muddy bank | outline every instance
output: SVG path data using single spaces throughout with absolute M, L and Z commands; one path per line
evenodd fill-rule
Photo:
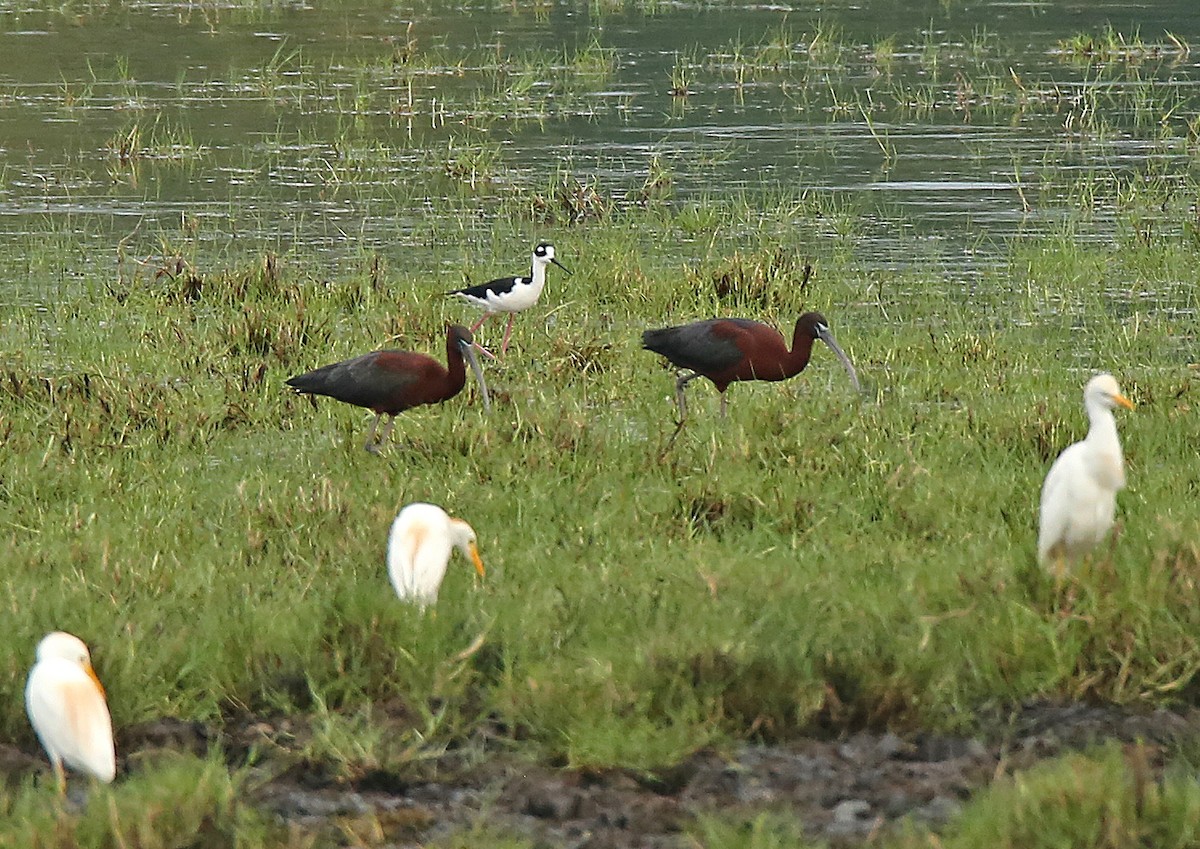
M 410 776 L 378 771 L 346 784 L 336 781 L 318 764 L 293 764 L 255 789 L 253 803 L 302 832 L 327 835 L 341 843 L 357 834 L 381 845 L 416 846 L 486 821 L 491 829 L 528 836 L 547 846 L 587 849 L 663 849 L 683 846 L 680 833 L 692 818 L 703 813 L 752 815 L 760 810 L 788 810 L 800 818 L 812 837 L 840 846 L 859 845 L 908 818 L 936 827 L 952 819 L 969 797 L 997 777 L 1069 751 L 1108 741 L 1142 745 L 1135 756 L 1156 771 L 1171 748 L 1200 737 L 1200 710 L 1136 713 L 1105 706 L 1028 704 L 1007 717 L 993 719 L 980 737 L 964 737 L 925 733 L 905 734 L 857 732 L 835 739 L 798 739 L 783 745 L 740 744 L 721 751 L 703 750 L 677 765 L 650 773 L 623 770 L 568 770 L 528 762 L 510 755 L 465 758 L 452 752 Z M 259 720 L 223 735 L 196 723 L 162 720 L 129 729 L 121 737 L 124 770 L 133 770 L 162 749 L 201 752 L 217 741 L 229 752 L 245 751 L 244 745 L 282 733 L 279 726 Z M 0 767 L 10 778 L 44 768 L 34 754 L 0 746 Z
M 655 849 L 681 846 L 680 831 L 696 813 L 742 813 L 784 808 L 798 815 L 813 836 L 838 845 L 857 845 L 908 817 L 936 826 L 954 817 L 966 799 L 1000 775 L 1029 767 L 1041 760 L 1107 740 L 1145 744 L 1151 764 L 1158 766 L 1164 751 L 1200 733 L 1200 711 L 1137 714 L 1104 707 L 1029 704 L 981 738 L 929 734 L 855 733 L 836 740 L 801 739 L 779 746 L 739 745 L 728 751 L 701 751 L 677 766 L 648 775 L 624 770 L 563 770 L 497 759 L 446 780 L 382 787 L 377 777 L 351 789 L 280 781 L 265 789 L 260 802 L 282 818 L 316 827 L 331 817 L 379 819 L 397 845 L 426 841 L 476 823 L 484 811 L 490 825 L 533 837 L 549 846 L 594 849 Z

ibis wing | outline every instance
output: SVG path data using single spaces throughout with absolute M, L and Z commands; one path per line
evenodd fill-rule
M 703 373 L 717 371 L 734 366 L 745 356 L 736 343 L 737 335 L 743 324 L 755 324 L 746 320 L 736 319 L 717 319 L 692 323 L 685 325 L 645 331 L 643 335 L 643 344 L 645 348 L 660 354 L 677 366 Z
M 343 402 L 372 409 L 379 405 L 380 401 L 401 394 L 420 379 L 427 361 L 434 362 L 423 355 L 397 351 L 380 351 L 323 367 L 289 379 L 286 383 L 302 393 L 324 395 Z

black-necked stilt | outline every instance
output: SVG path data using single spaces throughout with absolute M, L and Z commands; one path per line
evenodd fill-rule
M 531 307 L 536 303 L 545 285 L 547 265 L 553 263 L 570 275 L 569 270 L 555 258 L 555 249 L 552 244 L 544 242 L 536 246 L 532 255 L 532 268 L 530 276 L 516 276 L 499 278 L 486 283 L 448 292 L 485 311 L 482 316 L 470 329 L 475 332 L 489 317 L 502 312 L 510 313 L 501 349 L 501 356 L 507 351 L 515 314 Z
M 455 324 L 446 330 L 447 367 L 425 354 L 391 350 L 378 351 L 326 366 L 289 379 L 286 383 L 300 393 L 327 396 L 346 403 L 371 409 L 377 414 L 364 447 L 372 453 L 379 453 L 380 446 L 390 437 L 396 415 L 412 407 L 443 402 L 458 394 L 465 384 L 465 362 L 469 361 L 479 383 L 485 410 L 489 409 L 489 397 L 480 367 L 472 349 L 474 344 L 472 334 L 464 327 Z M 389 416 L 389 421 L 377 442 L 375 436 L 379 420 L 385 414 Z

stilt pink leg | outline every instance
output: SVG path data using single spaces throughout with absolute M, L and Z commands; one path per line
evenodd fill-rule
M 473 342 L 472 344 L 474 348 L 492 360 L 496 362 L 497 357 L 484 347 L 477 342 Z
M 510 338 L 515 315 L 510 313 L 501 349 L 501 357 L 506 353 Z
M 495 313 L 485 312 L 475 324 L 470 328 L 472 333 L 476 332 L 483 323 Z

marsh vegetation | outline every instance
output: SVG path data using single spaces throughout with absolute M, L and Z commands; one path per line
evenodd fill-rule
M 513 774 L 543 772 L 674 799 L 700 775 L 732 774 L 785 751 L 879 767 L 836 741 L 867 741 L 883 763 L 932 738 L 958 741 L 953 810 L 891 826 L 943 792 L 914 792 L 879 822 L 845 806 L 846 833 L 816 830 L 781 793 L 684 802 L 660 845 L 797 846 L 872 838 L 894 846 L 1197 845 L 1195 675 L 1200 663 L 1200 488 L 1196 314 L 1200 252 L 1194 60 L 1182 35 L 1107 29 L 1044 36 L 1036 57 L 1010 34 L 961 25 L 951 34 L 901 27 L 865 39 L 853 26 L 744 12 L 742 31 L 678 44 L 645 76 L 625 47 L 682 25 L 678 12 L 651 4 L 590 4 L 576 38 L 529 44 L 564 18 L 542 5 L 487 10 L 497 40 L 443 33 L 437 11 L 404 22 L 370 4 L 338 21 L 379 35 L 320 41 L 306 17 L 290 22 L 308 41 L 261 46 L 251 34 L 290 26 L 283 9 L 259 3 L 181 8 L 167 26 L 198 36 L 178 49 L 191 61 L 213 47 L 201 30 L 243 46 L 238 61 L 183 65 L 173 86 L 148 83 L 140 60 L 93 53 L 49 83 L 18 79 L 0 110 L 29 127 L 60 121 L 69 131 L 30 130 L 29 150 L 5 150 L 7 229 L 0 241 L 0 499 L 7 622 L 0 727 L 12 767 L 0 795 L 0 846 L 587 845 L 584 835 L 539 837 L 506 815 Z M 574 275 L 551 280 L 538 307 L 518 317 L 508 357 L 486 367 L 494 407 L 485 416 L 472 386 L 448 404 L 402 414 L 393 444 L 378 458 L 360 447 L 370 413 L 285 392 L 288 376 L 385 346 L 441 355 L 446 325 L 474 317 L 445 291 L 521 270 L 536 240 L 551 240 Z M 1037 490 L 1054 455 L 1086 431 L 1079 391 L 1095 370 L 1112 370 L 1137 408 L 1119 421 L 1129 474 L 1113 538 L 1070 581 L 1056 585 L 1035 564 Z M 827 349 L 789 383 L 733 385 L 726 420 L 710 386 L 691 385 L 687 426 L 675 429 L 672 372 L 639 345 L 644 327 L 737 314 L 787 327 L 806 310 L 822 311 L 865 384 L 858 396 Z M 58 807 L 18 697 L 38 638 L 54 628 L 84 636 L 110 696 L 121 774 L 80 809 Z M 481 583 L 458 562 L 428 614 L 398 603 L 383 569 L 387 530 L 399 506 L 428 499 L 471 521 L 489 574 Z M 154 18 L 135 4 L 76 4 L 6 16 L 26 29 L 100 40 Z M 1082 704 L 1113 720 L 1079 744 L 1012 754 L 1030 712 L 1062 717 Z M 366 795 L 362 809 L 277 806 L 281 788 Z M 451 818 L 419 788 L 473 788 Z M 815 799 L 816 816 L 860 800 L 850 775 L 842 797 Z M 640 838 L 635 815 L 603 838 Z M 924 154 L 955 134 L 958 159 Z

